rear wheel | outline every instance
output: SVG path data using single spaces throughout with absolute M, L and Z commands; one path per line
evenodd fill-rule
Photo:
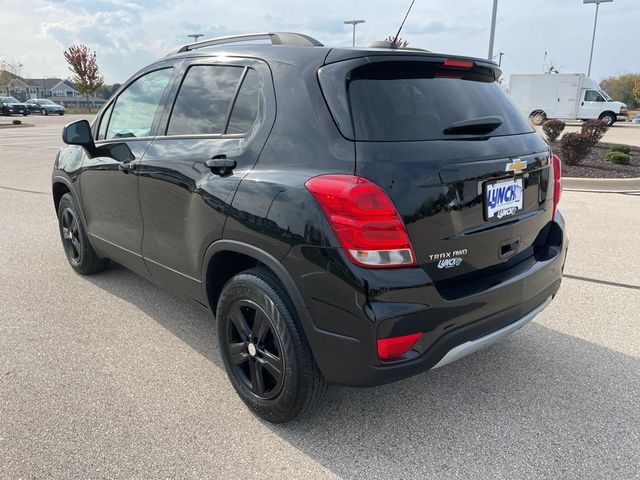
M 258 267 L 235 275 L 225 286 L 219 300 L 216 315 L 218 326 L 218 341 L 228 376 L 238 395 L 253 412 L 267 421 L 278 423 L 289 421 L 307 412 L 319 401 L 326 389 L 326 383 L 313 359 L 312 353 L 304 335 L 291 300 L 275 275 L 266 268 Z
M 529 119 L 532 124 L 538 126 L 542 125 L 547 119 L 547 118 L 546 114 L 542 111 L 535 111 L 530 114 Z
M 59 230 L 65 253 L 71 267 L 80 274 L 87 275 L 102 271 L 109 265 L 109 260 L 98 257 L 90 243 L 81 221 L 75 201 L 71 194 L 67 193 L 61 197 L 58 209 Z
M 599 119 L 604 122 L 610 127 L 614 124 L 616 120 L 616 115 L 611 112 L 604 112 L 604 113 L 600 115 Z

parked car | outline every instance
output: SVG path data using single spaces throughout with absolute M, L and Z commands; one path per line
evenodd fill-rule
M 0 111 L 2 115 L 7 116 L 15 114 L 21 114 L 24 116 L 28 115 L 29 113 L 27 106 L 19 101 L 15 98 L 10 96 L 4 96 L 0 98 Z
M 640 123 L 640 114 L 636 114 L 632 120 L 632 123 Z
M 42 115 L 56 114 L 60 115 L 64 115 L 65 111 L 64 106 L 58 104 L 50 100 L 46 99 L 29 99 L 26 103 L 28 109 L 30 113 L 39 113 Z
M 503 338 L 527 323 L 547 306 L 560 287 L 567 248 L 564 220 L 557 208 L 561 192 L 560 161 L 496 83 L 502 72 L 494 62 L 404 48 L 330 48 L 303 34 L 274 33 L 223 38 L 187 45 L 135 74 L 102 109 L 91 126 L 85 119 L 66 126 L 53 170 L 52 191 L 64 251 L 72 268 L 84 276 L 106 269 L 111 259 L 215 314 L 219 347 L 230 381 L 241 398 L 256 414 L 271 422 L 283 422 L 301 415 L 320 399 L 327 383 L 373 387 L 442 366 Z M 246 43 L 266 39 L 273 44 Z

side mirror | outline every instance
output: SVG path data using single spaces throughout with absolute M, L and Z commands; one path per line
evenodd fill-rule
M 95 149 L 95 144 L 93 139 L 90 125 L 87 120 L 80 120 L 66 125 L 63 130 L 62 139 L 65 144 L 81 146 L 85 148 L 92 154 Z

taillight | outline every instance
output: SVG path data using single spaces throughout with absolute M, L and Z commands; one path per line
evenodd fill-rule
M 382 189 L 367 179 L 351 175 L 322 175 L 309 179 L 305 185 L 319 203 L 344 250 L 354 264 L 369 267 L 391 267 L 416 265 L 415 255 L 404 224 L 392 201 Z
M 554 218 L 557 210 L 557 206 L 560 200 L 562 192 L 561 160 L 557 155 L 553 154 L 552 157 L 552 162 L 554 183 L 553 212 L 552 218 Z
M 422 336 L 422 333 L 416 333 L 397 337 L 383 338 L 377 340 L 378 357 L 382 360 L 391 360 L 400 357 L 409 351 Z

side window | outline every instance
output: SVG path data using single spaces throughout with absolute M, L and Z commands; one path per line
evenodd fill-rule
M 598 102 L 603 102 L 604 100 L 602 96 L 596 91 L 592 90 L 588 90 L 585 94 L 585 101 Z
M 151 131 L 152 124 L 162 97 L 171 76 L 172 67 L 148 73 L 134 81 L 118 97 L 113 108 L 106 134 L 105 139 L 140 137 L 148 136 Z
M 166 135 L 203 134 L 223 134 L 228 116 L 244 67 L 233 66 L 193 65 L 189 68 L 178 93 L 169 122 Z
M 106 139 L 107 128 L 109 123 L 110 117 L 113 110 L 114 103 L 112 103 L 102 116 L 100 122 L 100 127 L 99 127 L 97 140 L 102 140 Z
M 250 130 L 258 115 L 260 102 L 259 87 L 259 77 L 256 71 L 252 69 L 248 69 L 237 97 L 232 111 L 226 133 L 233 134 L 240 134 L 248 132 Z

